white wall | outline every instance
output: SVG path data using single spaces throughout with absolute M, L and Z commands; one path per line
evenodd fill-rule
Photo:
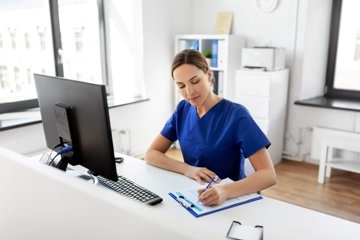
M 30 156 L 38 154 L 46 147 L 44 134 L 42 124 L 35 124 L 29 126 L 18 128 L 12 130 L 0 131 L 0 146 L 7 148 L 20 153 L 30 155 Z
M 131 135 L 131 154 L 138 155 L 143 153 L 153 138 L 159 131 L 171 113 L 174 102 L 172 83 L 169 70 L 171 61 L 174 54 L 174 34 L 191 33 L 207 34 L 214 32 L 217 14 L 220 11 L 232 11 L 234 15 L 232 33 L 247 37 L 247 46 L 266 45 L 286 48 L 286 65 L 291 71 L 290 78 L 287 122 L 285 138 L 285 152 L 300 153 L 301 157 L 310 152 L 312 136 L 311 128 L 318 125 L 328 127 L 349 130 L 359 130 L 358 116 L 355 112 L 316 108 L 294 105 L 295 100 L 303 99 L 322 95 L 325 78 L 331 6 L 332 0 L 294 0 L 280 1 L 277 9 L 271 13 L 263 13 L 258 9 L 254 0 L 149 0 L 143 1 L 144 27 L 144 76 L 146 84 L 146 88 L 150 101 L 117 108 L 110 110 L 112 128 L 118 129 L 130 129 Z M 0 144 L 23 153 L 28 151 L 22 141 L 28 140 L 25 134 L 39 135 L 30 138 L 41 139 L 43 133 L 38 126 L 26 127 L 26 132 L 22 135 L 22 128 L 0 132 Z M 44 141 L 39 141 L 39 145 L 44 146 Z M 118 147 L 115 141 L 115 150 Z
M 216 16 L 219 11 L 232 11 L 234 14 L 232 34 L 245 36 L 247 40 L 247 46 L 255 46 L 268 45 L 286 48 L 286 65 L 290 70 L 290 79 L 288 101 L 288 109 L 284 151 L 294 155 L 294 159 L 304 159 L 310 161 L 309 156 L 312 138 L 312 128 L 317 125 L 348 130 L 355 130 L 357 115 L 353 112 L 300 106 L 293 104 L 297 100 L 310 98 L 323 95 L 325 80 L 332 0 L 296 0 L 280 1 L 276 10 L 271 13 L 263 13 L 256 7 L 256 1 L 248 0 L 195 0 L 194 5 L 194 15 L 193 31 L 199 33 L 213 33 L 216 20 Z M 337 121 L 342 118 L 342 122 Z

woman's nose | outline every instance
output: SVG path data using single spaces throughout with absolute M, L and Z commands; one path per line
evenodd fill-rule
M 192 85 L 188 85 L 186 88 L 186 91 L 188 95 L 192 95 L 190 94 L 194 93 L 194 89 Z

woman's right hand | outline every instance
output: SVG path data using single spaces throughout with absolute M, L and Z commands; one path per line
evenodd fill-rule
M 201 184 L 204 184 L 209 182 L 216 174 L 210 170 L 204 167 L 200 167 L 190 166 L 189 164 L 188 169 L 184 174 L 186 176 L 190 178 L 194 179 Z M 219 177 L 216 181 L 216 182 L 220 182 L 220 181 Z

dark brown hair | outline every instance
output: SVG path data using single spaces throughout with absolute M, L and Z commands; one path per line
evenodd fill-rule
M 195 66 L 202 70 L 205 74 L 210 68 L 205 57 L 202 53 L 193 49 L 185 49 L 177 53 L 177 54 L 174 58 L 171 67 L 171 75 L 174 80 L 173 71 L 174 73 L 175 69 L 184 64 L 190 64 Z

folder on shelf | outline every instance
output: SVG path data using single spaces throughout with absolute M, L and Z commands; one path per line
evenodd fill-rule
M 238 206 L 244 204 L 258 200 L 262 199 L 262 196 L 256 193 L 245 195 L 227 200 L 221 204 L 216 206 L 206 206 L 200 202 L 198 202 L 198 195 L 197 190 L 205 187 L 199 184 L 199 185 L 193 187 L 178 191 L 170 192 L 169 195 L 175 200 L 183 207 L 195 217 L 199 217 L 203 216 L 223 210 Z M 220 184 L 228 183 L 233 181 L 227 178 L 222 180 Z M 217 183 L 213 186 L 216 187 Z
M 218 67 L 218 40 L 212 40 L 211 44 L 212 48 L 212 54 L 211 67 L 216 68 Z

